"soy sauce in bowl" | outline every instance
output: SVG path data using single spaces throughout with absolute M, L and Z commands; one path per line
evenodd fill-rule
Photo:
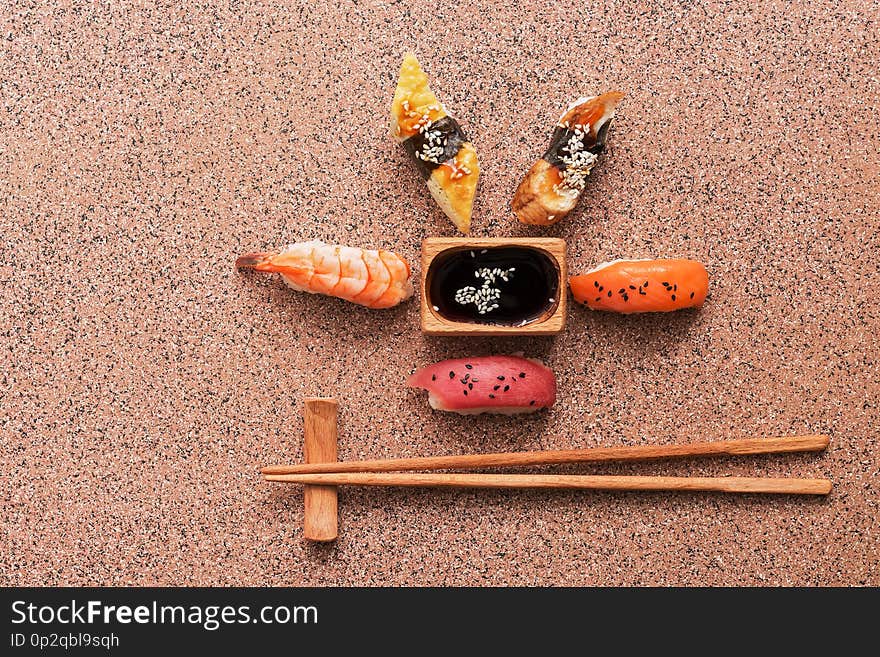
M 427 297 L 435 312 L 447 320 L 457 322 L 511 326 L 523 326 L 540 320 L 552 314 L 558 303 L 560 292 L 560 272 L 553 258 L 540 249 L 520 246 L 451 249 L 436 256 L 430 266 L 427 276 Z

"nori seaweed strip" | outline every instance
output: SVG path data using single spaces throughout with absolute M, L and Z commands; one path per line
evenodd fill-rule
M 449 115 L 427 125 L 425 131 L 416 134 L 406 139 L 402 144 L 416 164 L 423 179 L 429 179 L 433 171 L 443 163 L 455 157 L 461 148 L 468 140 L 457 121 Z M 428 132 L 438 133 L 447 140 L 442 155 L 436 158 L 437 162 L 422 159 L 416 154 L 423 150 L 428 140 Z
M 547 150 L 542 157 L 548 162 L 563 171 L 567 167 L 560 154 L 560 148 L 566 146 L 574 135 L 574 131 L 568 128 L 557 126 L 552 134 L 551 143 Z M 597 134 L 597 138 L 594 143 L 590 134 L 584 134 L 584 145 L 586 150 L 597 156 L 602 153 L 605 147 L 608 129 L 611 123 L 610 119 L 602 125 Z

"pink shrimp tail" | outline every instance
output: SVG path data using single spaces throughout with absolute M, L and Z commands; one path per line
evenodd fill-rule
M 236 269 L 261 269 L 261 265 L 266 264 L 269 258 L 271 258 L 273 254 L 269 253 L 249 253 L 241 256 L 236 260 L 235 265 Z

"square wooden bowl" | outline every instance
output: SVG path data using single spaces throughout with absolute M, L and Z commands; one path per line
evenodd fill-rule
M 563 331 L 566 317 L 567 285 L 565 258 L 565 241 L 557 238 L 467 238 L 426 238 L 422 244 L 421 273 L 421 327 L 424 334 L 434 335 L 489 336 L 514 335 L 552 335 Z M 510 326 L 454 321 L 441 316 L 434 308 L 428 297 L 432 263 L 438 256 L 451 250 L 473 250 L 500 247 L 528 247 L 543 252 L 554 265 L 559 277 L 557 299 L 544 315 L 524 326 Z

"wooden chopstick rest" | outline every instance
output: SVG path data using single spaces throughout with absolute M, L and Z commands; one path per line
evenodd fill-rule
M 330 463 L 335 464 L 337 460 L 337 402 L 331 398 L 307 398 L 304 404 L 304 455 L 306 463 L 321 464 Z M 304 490 L 304 537 L 309 540 L 323 542 L 335 541 L 338 535 L 338 513 L 337 490 L 335 485 L 305 485 Z

